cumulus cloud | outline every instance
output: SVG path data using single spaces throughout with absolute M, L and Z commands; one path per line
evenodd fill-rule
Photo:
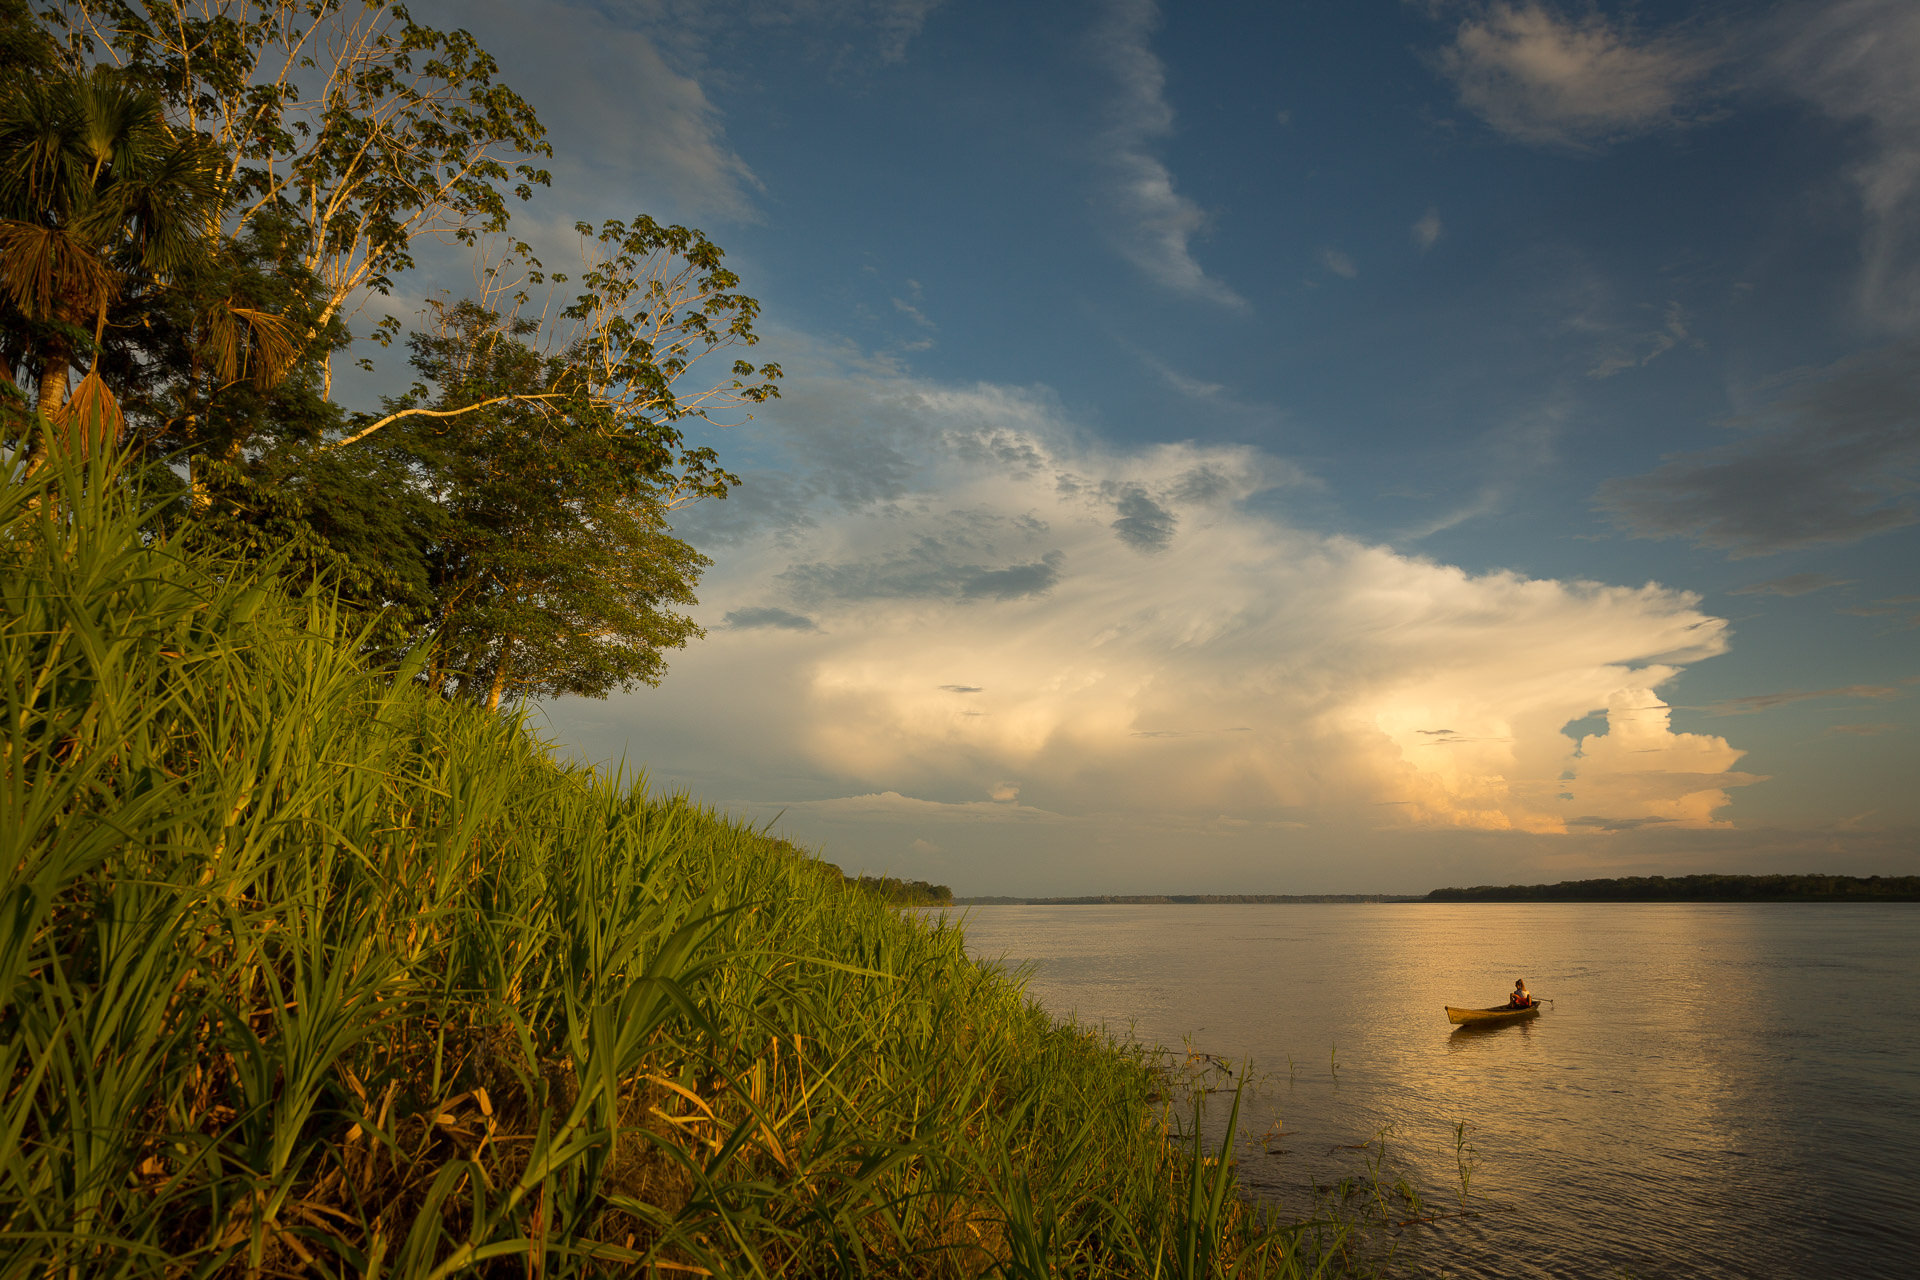
M 1149 42 L 1159 16 L 1154 0 L 1112 0 L 1107 18 L 1094 37 L 1093 48 L 1112 76 L 1117 90 L 1110 109 L 1110 122 L 1100 141 L 1100 163 L 1105 172 L 1104 204 L 1110 233 L 1119 252 L 1150 278 L 1177 292 L 1241 310 L 1248 305 L 1239 293 L 1206 272 L 1193 255 L 1193 241 L 1206 229 L 1208 215 L 1196 202 L 1176 190 L 1171 172 L 1155 148 L 1174 133 L 1174 113 L 1165 96 L 1165 69 Z
M 1596 504 L 1626 531 L 1645 538 L 1684 537 L 1739 558 L 1854 541 L 1920 521 L 1920 506 L 1912 495 L 1920 480 L 1920 342 L 1908 341 L 1853 357 L 1797 379 L 1763 410 L 1735 421 L 1736 439 L 1714 449 L 1673 456 L 1649 474 L 1612 479 L 1598 489 Z
M 894 851 L 930 825 L 1047 826 L 1049 847 L 1068 862 L 1178 837 L 1197 852 L 1212 841 L 1305 840 L 1312 831 L 1443 830 L 1564 835 L 1654 823 L 1664 830 L 1718 825 L 1741 753 L 1722 738 L 1674 731 L 1659 691 L 1686 665 L 1723 651 L 1726 629 L 1685 592 L 1467 571 L 1381 546 L 1299 530 L 1269 516 L 1295 472 L 1258 450 L 1176 443 L 1121 450 L 1092 440 L 1043 391 L 844 371 L 829 394 L 783 401 L 753 426 L 783 433 L 789 451 L 767 469 L 798 477 L 773 500 L 803 502 L 717 554 L 702 594 L 713 617 L 778 606 L 819 629 L 720 628 L 678 657 L 664 688 L 623 704 L 647 746 L 722 803 L 758 803 L 844 832 L 879 831 Z M 810 479 L 815 438 L 842 434 L 860 422 L 898 451 L 888 487 Z M 1599 708 L 1606 732 L 1573 741 L 1560 730 Z
M 1902 329 L 1920 320 L 1920 79 L 1913 71 L 1920 62 L 1920 8 L 1906 0 L 1845 0 L 1841 3 L 1791 6 L 1778 24 L 1782 39 L 1774 65 L 1788 86 L 1836 119 L 1858 124 L 1864 130 L 1864 151 L 1849 169 L 1865 218 L 1860 298 L 1867 314 Z
M 1681 120 L 1688 92 L 1713 64 L 1705 53 L 1670 35 L 1643 37 L 1592 12 L 1583 17 L 1562 17 L 1541 3 L 1488 5 L 1460 23 L 1450 44 L 1437 56 L 1440 69 L 1453 83 L 1461 103 L 1506 135 L 1533 144 L 1585 147 L 1657 128 Z

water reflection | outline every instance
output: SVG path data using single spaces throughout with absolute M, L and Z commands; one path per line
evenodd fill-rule
M 1191 1043 L 1255 1068 L 1242 1134 L 1284 1129 L 1284 1151 L 1249 1141 L 1241 1155 L 1243 1180 L 1259 1193 L 1296 1209 L 1384 1140 L 1416 1184 L 1458 1197 L 1460 1123 L 1478 1157 L 1467 1201 L 1479 1216 L 1422 1230 L 1430 1258 L 1489 1275 L 1603 1274 L 1733 1276 L 1816 1273 L 1905 1274 L 1903 1243 L 1917 1226 L 1909 1189 L 1920 1174 L 1920 1119 L 1913 1104 L 1920 1051 L 1920 1006 L 1906 977 L 1920 963 L 1920 912 L 1904 906 L 1486 905 L 975 908 L 966 929 L 973 953 L 1033 964 L 1030 991 L 1051 1009 L 1167 1044 Z M 1542 1018 L 1484 1028 L 1450 1026 L 1444 1005 L 1496 1005 L 1518 975 L 1552 1004 Z M 1531 1244 L 1520 1258 L 1501 1243 L 1524 1221 Z M 1873 1165 L 1849 1157 L 1845 1141 L 1872 1137 Z

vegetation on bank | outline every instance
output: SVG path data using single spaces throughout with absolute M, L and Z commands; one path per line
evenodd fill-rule
M 1658 876 L 1593 879 L 1527 886 L 1514 885 L 1435 889 L 1424 900 L 1435 902 L 1612 901 L 1769 901 L 1796 902 L 1853 901 L 1920 901 L 1920 876 L 1888 877 L 1862 877 L 1816 874 L 1788 875 L 1720 875 L 1707 874 L 1675 877 Z
M 849 884 L 864 892 L 875 895 L 896 905 L 911 906 L 942 906 L 954 903 L 951 887 L 920 880 L 902 880 L 889 876 L 862 875 L 846 878 Z
M 115 1276 L 783 1275 L 1282 1276 L 1338 1266 L 1347 1244 L 1327 1223 L 1272 1232 L 1235 1198 L 1232 1163 L 1186 1139 L 1197 1124 L 1154 1055 L 1051 1020 L 1002 974 L 969 962 L 955 926 L 918 919 L 766 836 L 630 780 L 561 765 L 515 720 L 432 690 L 415 662 L 390 673 L 368 667 L 330 596 L 288 596 L 264 572 L 167 534 L 169 505 L 144 502 L 110 468 L 55 449 L 31 482 L 16 458 L 0 489 L 0 1274 Z

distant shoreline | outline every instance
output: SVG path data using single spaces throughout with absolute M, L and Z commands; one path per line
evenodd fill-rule
M 1566 881 L 1551 885 L 1517 885 L 1438 889 L 1424 895 L 1360 894 L 1216 894 L 1092 895 L 1053 897 L 985 896 L 954 897 L 953 906 L 1206 905 L 1236 904 L 1610 902 L 1920 902 L 1920 876 L 1866 877 L 1809 874 L 1805 875 L 1701 875 L 1677 877 L 1635 877 Z
M 987 905 L 1024 905 L 1047 906 L 1074 905 L 1180 905 L 1342 903 L 1396 903 L 1425 901 L 1422 895 L 1350 894 L 1288 895 L 1259 894 L 1233 895 L 1095 895 L 1068 897 L 1018 897 L 994 896 L 956 897 L 951 901 L 954 906 Z

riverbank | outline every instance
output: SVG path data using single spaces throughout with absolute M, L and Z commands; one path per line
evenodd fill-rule
M 1047 1015 L 997 968 L 968 960 L 959 930 L 844 884 L 837 869 L 684 798 L 650 796 L 643 780 L 564 766 L 520 722 L 430 696 L 406 673 L 367 670 L 322 594 L 290 599 L 247 566 L 171 549 L 116 475 L 49 466 L 32 485 L 0 485 L 0 658 L 6 669 L 0 953 L 1 1234 L 11 1270 L 131 1275 L 555 1273 L 1190 1276 L 1306 1274 L 1345 1244 L 1337 1226 L 1273 1230 L 1238 1199 L 1231 1160 L 1206 1159 L 1161 1056 Z

